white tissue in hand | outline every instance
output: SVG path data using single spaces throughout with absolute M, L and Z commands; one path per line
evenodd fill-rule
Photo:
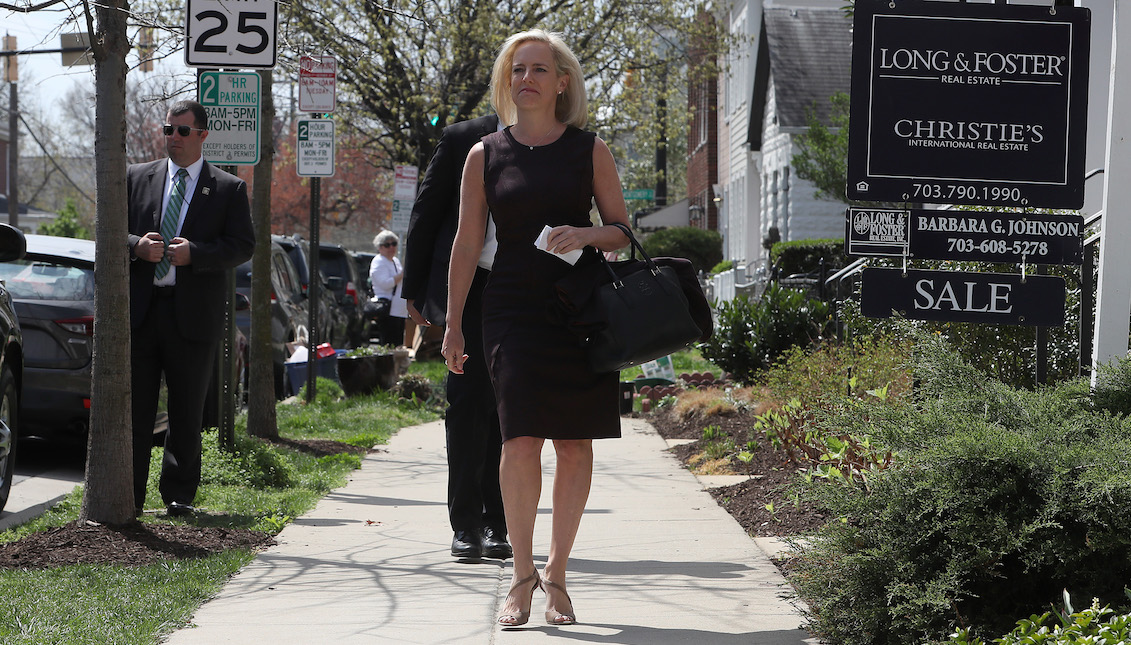
M 541 250 L 549 253 L 560 259 L 565 261 L 572 265 L 574 265 L 582 255 L 582 249 L 578 249 L 564 253 L 559 253 L 548 250 L 548 246 L 547 239 L 549 234 L 552 229 L 547 224 L 543 229 L 535 242 L 535 246 Z

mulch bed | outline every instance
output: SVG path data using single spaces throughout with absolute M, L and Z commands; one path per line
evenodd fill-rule
M 274 544 L 273 538 L 267 534 L 251 530 L 154 523 L 136 523 L 123 526 L 110 526 L 91 522 L 83 523 L 73 522 L 61 527 L 29 535 L 17 541 L 0 545 L 0 568 L 15 569 L 38 569 L 83 564 L 143 566 L 166 560 L 202 558 L 222 551 L 239 548 L 257 549 Z
M 755 441 L 757 445 L 751 452 L 753 456 L 748 464 L 733 458 L 729 465 L 734 474 L 747 475 L 751 478 L 733 485 L 709 489 L 709 493 L 750 535 L 760 537 L 780 537 L 796 535 L 815 529 L 824 524 L 826 516 L 803 504 L 797 506 L 788 493 L 789 486 L 796 476 L 797 468 L 784 462 L 781 453 L 773 450 L 764 436 L 754 430 L 754 412 L 740 411 L 727 415 L 693 416 L 685 420 L 681 419 L 668 407 L 641 416 L 665 439 L 696 439 L 694 443 L 678 445 L 670 451 L 686 465 L 705 448 L 702 429 L 713 425 L 730 438 L 740 450 L 747 449 L 748 442 Z

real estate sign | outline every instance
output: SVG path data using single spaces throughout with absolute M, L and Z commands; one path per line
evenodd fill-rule
M 855 2 L 852 62 L 850 133 L 847 186 L 849 199 L 869 202 L 975 204 L 1007 207 L 1080 208 L 1083 203 L 1090 23 L 1090 11 L 1085 8 L 1003 4 L 868 0 Z

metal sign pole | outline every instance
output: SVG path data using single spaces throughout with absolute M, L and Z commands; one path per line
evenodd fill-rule
M 313 402 L 316 392 L 316 380 L 318 324 L 318 308 L 321 297 L 321 286 L 319 261 L 320 177 L 311 177 L 310 192 L 310 246 L 308 292 L 309 320 L 308 329 L 308 349 L 306 402 Z

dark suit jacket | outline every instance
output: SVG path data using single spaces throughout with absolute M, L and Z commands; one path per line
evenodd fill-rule
M 191 265 L 177 267 L 174 297 L 180 332 L 184 337 L 195 340 L 217 340 L 222 336 L 225 298 L 225 269 L 233 268 L 252 257 L 255 242 L 245 181 L 204 162 L 179 236 L 190 241 Z M 168 159 L 132 165 L 127 169 L 128 228 L 128 249 L 132 248 L 145 233 L 159 230 Z M 134 259 L 131 252 L 130 274 L 131 328 L 135 329 L 141 325 L 149 308 L 156 263 Z
M 413 299 L 418 310 L 431 322 L 438 325 L 446 324 L 447 281 L 450 256 L 458 224 L 460 186 L 464 163 L 470 150 L 483 136 L 495 132 L 498 126 L 498 116 L 490 115 L 451 125 L 445 128 L 426 171 L 415 202 L 405 240 L 404 278 L 402 282 L 402 296 L 407 299 Z

